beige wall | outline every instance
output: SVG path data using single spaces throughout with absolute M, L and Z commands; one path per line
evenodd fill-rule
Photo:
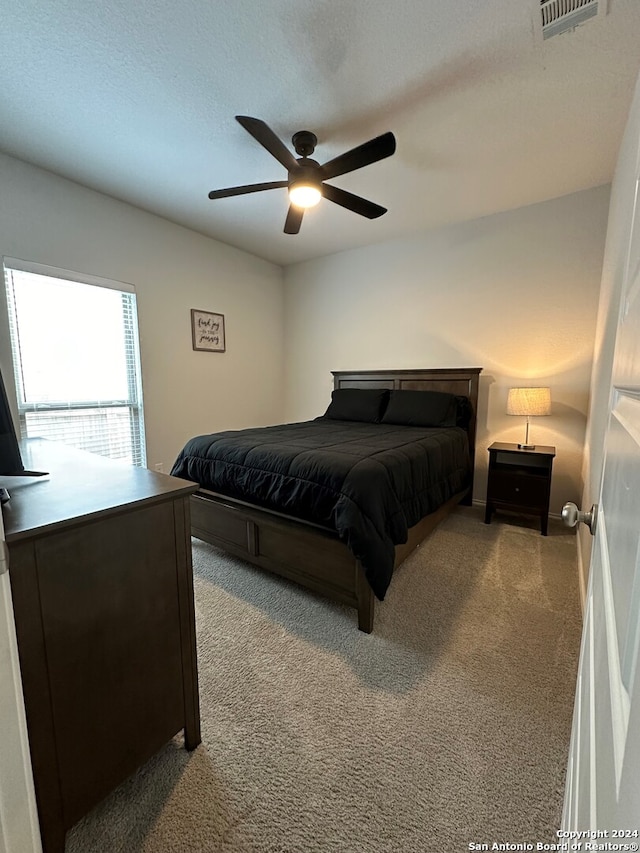
M 223 429 L 278 422 L 282 415 L 283 327 L 282 268 L 7 156 L 0 155 L 0 254 L 131 283 L 137 290 L 148 462 L 150 468 L 160 461 L 168 471 L 185 439 L 195 434 Z M 225 314 L 228 352 L 221 354 L 192 351 L 190 326 L 191 307 Z M 10 353 L 3 287 L 0 308 L 0 358 L 5 376 L 9 375 Z
M 596 317 L 610 189 L 605 186 L 510 212 L 292 266 L 285 270 L 286 386 L 286 420 L 298 420 L 316 416 L 326 409 L 332 386 L 331 369 L 482 366 L 475 499 L 484 499 L 486 485 L 487 446 L 496 440 L 515 442 L 524 439 L 524 420 L 505 415 L 507 388 L 522 384 L 549 384 L 552 392 L 552 417 L 532 420 L 532 441 L 557 446 L 551 510 L 557 514 L 565 500 L 578 500 L 582 492 L 581 468 Z

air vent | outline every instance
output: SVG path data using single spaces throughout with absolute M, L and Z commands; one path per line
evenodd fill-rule
M 543 38 L 547 39 L 551 37 L 573 29 L 592 18 L 606 13 L 606 0 L 541 0 L 540 4 L 542 19 L 542 28 Z

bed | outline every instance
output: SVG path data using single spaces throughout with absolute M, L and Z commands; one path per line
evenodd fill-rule
M 334 372 L 333 399 L 325 415 L 308 422 L 194 437 L 185 445 L 171 473 L 201 483 L 191 500 L 192 535 L 272 572 L 357 609 L 359 629 L 372 632 L 375 598 L 383 599 L 394 570 L 460 502 L 471 504 L 473 478 L 479 374 L 482 368 Z M 416 402 L 428 401 L 432 414 L 426 422 L 415 418 Z

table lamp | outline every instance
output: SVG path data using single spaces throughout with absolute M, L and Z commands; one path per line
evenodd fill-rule
M 506 413 L 510 415 L 527 416 L 525 442 L 517 445 L 519 449 L 531 450 L 535 449 L 535 445 L 529 443 L 529 416 L 546 416 L 551 414 L 550 387 L 521 387 L 521 388 L 509 388 Z

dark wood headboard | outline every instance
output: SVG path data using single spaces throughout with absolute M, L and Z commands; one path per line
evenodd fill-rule
M 387 388 L 391 390 L 425 390 L 445 392 L 468 397 L 472 408 L 472 413 L 467 429 L 472 466 L 473 471 L 475 460 L 475 453 L 479 376 L 482 368 L 474 367 L 472 368 L 443 368 L 406 370 L 402 369 L 392 370 L 332 371 L 334 379 L 334 389 L 345 388 Z

